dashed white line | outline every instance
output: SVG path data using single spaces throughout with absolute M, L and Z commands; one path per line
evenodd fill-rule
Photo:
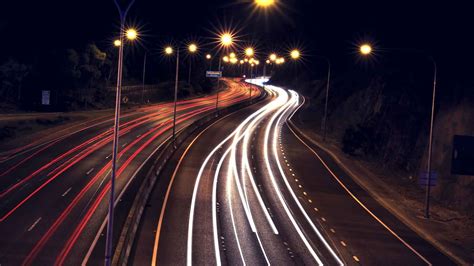
M 32 231 L 37 224 L 39 223 L 42 218 L 43 217 L 39 217 L 28 229 L 28 232 Z
M 65 191 L 62 195 L 62 197 L 64 197 L 71 191 L 72 187 L 71 187 Z
M 86 172 L 86 175 L 89 175 L 94 169 L 95 168 L 91 168 L 90 170 Z

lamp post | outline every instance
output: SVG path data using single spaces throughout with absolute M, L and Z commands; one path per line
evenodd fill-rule
M 220 42 L 221 47 L 226 48 L 231 47 L 234 41 L 234 38 L 232 34 L 233 33 L 228 32 L 224 32 L 226 33 L 223 33 L 219 36 Z M 218 110 L 219 95 L 220 77 L 218 77 L 217 84 L 216 103 L 216 116 L 218 116 Z M 220 56 L 219 61 L 218 68 L 219 66 L 218 71 L 221 71 L 221 64 L 225 57 Z M 229 59 L 230 58 L 227 58 L 227 62 Z
M 432 172 L 431 174 L 432 162 L 432 150 L 433 138 L 434 118 L 436 98 L 437 72 L 437 65 L 436 61 L 433 56 L 429 55 L 422 51 L 410 49 L 399 49 L 387 49 L 393 51 L 401 51 L 421 54 L 428 58 L 432 65 L 433 71 L 433 80 L 432 91 L 431 104 L 430 125 L 428 143 L 428 148 L 427 175 L 426 189 L 425 200 L 425 208 L 424 212 L 425 218 L 430 219 L 430 200 L 431 184 L 431 180 Z M 371 44 L 364 44 L 360 46 L 360 53 L 365 56 L 372 54 L 373 50 Z
M 177 96 L 179 77 L 179 49 L 176 49 L 176 58 L 175 77 L 175 81 L 174 96 L 173 115 L 173 123 L 172 136 L 173 142 L 175 141 L 176 131 L 176 121 L 177 101 Z M 166 47 L 164 51 L 166 55 L 170 55 L 174 53 L 173 47 L 169 46 L 167 47 Z
M 196 44 L 194 43 L 190 43 L 188 47 L 188 52 L 189 50 L 190 55 L 198 51 L 196 50 L 198 49 Z M 189 70 L 188 79 L 188 83 L 190 86 L 191 78 L 192 66 L 191 55 L 189 58 Z
M 211 54 L 207 54 L 206 57 L 206 58 L 209 62 L 209 69 L 211 72 L 212 68 L 212 58 Z
M 114 120 L 113 143 L 111 177 L 110 196 L 109 201 L 108 216 L 107 233 L 106 237 L 105 264 L 106 266 L 110 266 L 112 261 L 113 233 L 114 203 L 115 205 L 115 183 L 117 163 L 117 154 L 119 138 L 120 110 L 121 92 L 122 81 L 123 61 L 124 37 L 124 32 L 129 40 L 133 40 L 137 38 L 137 32 L 132 29 L 125 31 L 125 22 L 128 12 L 135 1 L 136 0 L 131 0 L 125 10 L 123 10 L 117 0 L 113 0 L 119 12 L 120 20 L 120 31 L 119 42 L 114 43 L 119 45 L 118 66 L 115 111 Z
M 327 78 L 326 90 L 325 95 L 325 104 L 323 121 L 322 126 L 323 124 L 323 138 L 324 142 L 326 140 L 327 130 L 327 125 L 328 101 L 330 85 L 331 71 L 331 63 L 329 59 L 329 58 L 322 56 L 318 56 L 324 59 L 327 63 L 328 67 Z

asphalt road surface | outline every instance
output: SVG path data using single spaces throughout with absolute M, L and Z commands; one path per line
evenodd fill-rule
M 156 188 L 147 208 L 132 255 L 131 265 L 183 265 L 192 263 L 199 265 L 227 264 L 262 265 L 268 264 L 285 265 L 297 264 L 318 265 L 364 264 L 369 265 L 449 265 L 454 263 L 450 259 L 416 234 L 380 205 L 348 176 L 332 158 L 289 128 L 287 122 L 303 103 L 303 99 L 297 93 L 272 86 L 265 86 L 271 97 L 265 101 L 226 116 L 188 139 L 164 172 L 165 181 Z
M 7 151 L 1 151 L 0 168 L 0 265 L 50 265 L 54 264 L 79 265 L 88 260 L 99 237 L 100 229 L 104 227 L 108 204 L 108 196 L 111 161 L 113 116 L 103 116 L 59 132 L 52 138 L 35 140 L 24 146 Z M 172 102 L 140 108 L 131 112 L 123 113 L 121 120 L 118 172 L 116 187 L 116 194 L 120 196 L 134 180 L 137 170 L 163 142 L 169 138 L 171 133 L 173 107 Z M 212 113 L 215 107 L 215 95 L 180 101 L 177 107 L 177 129 L 182 128 L 203 116 Z M 248 99 L 248 86 L 228 80 L 229 89 L 220 93 L 220 107 L 231 105 Z M 257 89 L 252 95 L 258 96 Z M 120 206 L 120 197 L 116 203 Z

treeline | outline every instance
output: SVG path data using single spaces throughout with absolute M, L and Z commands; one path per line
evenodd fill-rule
M 62 111 L 109 107 L 113 105 L 115 95 L 113 89 L 116 84 L 117 62 L 117 47 L 102 49 L 92 42 L 80 48 L 48 51 L 34 58 L 21 59 L 9 58 L 0 63 L 0 112 L 25 111 L 31 110 L 50 111 Z M 148 55 L 145 84 L 149 85 L 145 91 L 149 93 L 154 93 L 150 88 L 159 88 L 164 93 L 156 92 L 163 95 L 175 86 L 169 82 L 174 80 L 174 58 L 165 58 L 157 52 L 152 56 Z M 209 67 L 208 63 L 195 57 L 192 64 L 191 82 L 180 82 L 181 96 L 188 96 L 192 94 L 206 93 L 210 91 L 214 85 L 210 80 L 206 79 L 204 73 Z M 123 78 L 123 85 L 142 85 L 143 63 L 144 52 L 131 47 L 125 51 Z M 182 59 L 181 66 L 180 80 L 188 80 L 188 60 Z M 50 105 L 42 105 L 42 91 L 49 91 Z M 144 97 L 135 95 L 133 99 L 139 101 Z M 157 99 L 156 95 L 152 95 L 146 99 Z

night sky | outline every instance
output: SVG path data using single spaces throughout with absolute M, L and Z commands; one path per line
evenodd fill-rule
M 143 39 L 143 44 L 150 48 L 157 47 L 171 36 L 178 39 L 184 39 L 192 37 L 211 37 L 211 32 L 219 25 L 231 25 L 238 28 L 245 39 L 256 39 L 262 48 L 266 46 L 283 48 L 293 44 L 303 45 L 305 54 L 322 54 L 337 58 L 347 57 L 350 61 L 356 43 L 365 40 L 374 40 L 379 48 L 415 48 L 423 50 L 437 57 L 445 68 L 450 70 L 459 68 L 459 73 L 471 73 L 473 69 L 472 57 L 474 16 L 466 1 L 362 1 L 280 0 L 279 9 L 267 13 L 257 12 L 252 13 L 251 2 L 216 0 L 198 1 L 185 1 L 137 0 L 129 16 L 129 21 L 139 26 L 146 34 Z M 11 56 L 19 57 L 25 60 L 46 50 L 79 47 L 92 41 L 103 47 L 109 45 L 117 30 L 119 23 L 117 10 L 112 0 L 52 0 L 48 1 L 16 0 L 2 3 L 0 22 L 0 30 L 2 38 L 1 60 Z

